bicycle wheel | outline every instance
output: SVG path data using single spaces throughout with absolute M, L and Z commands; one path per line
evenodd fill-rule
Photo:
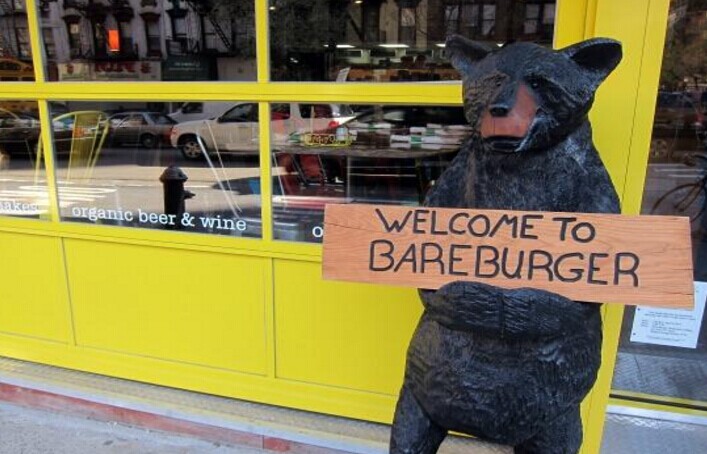
M 696 233 L 700 231 L 701 218 L 705 211 L 705 204 L 707 200 L 707 191 L 701 182 L 680 185 L 672 189 L 659 198 L 653 206 L 651 210 L 651 214 L 660 215 L 683 216 L 689 217 L 692 225 L 692 232 Z

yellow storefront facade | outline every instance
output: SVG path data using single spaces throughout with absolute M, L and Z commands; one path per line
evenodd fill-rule
M 157 70 L 140 66 L 146 80 L 119 80 L 97 74 L 119 70 L 96 64 L 85 71 L 72 50 L 70 61 L 53 64 L 45 24 L 52 10 L 38 0 L 26 0 L 26 22 L 35 81 L 0 82 L 0 100 L 7 105 L 21 101 L 36 105 L 35 127 L 40 129 L 33 157 L 0 160 L 0 203 L 6 204 L 0 225 L 0 355 L 8 357 L 195 391 L 389 424 L 403 376 L 406 348 L 422 309 L 413 289 L 324 281 L 321 277 L 321 245 L 306 240 L 322 235 L 314 224 L 307 224 L 307 237 L 287 238 L 287 214 L 301 198 L 323 204 L 340 188 L 338 175 L 331 178 L 331 187 L 310 196 L 303 191 L 288 199 L 287 164 L 273 157 L 279 146 L 277 112 L 284 106 L 298 105 L 305 126 L 317 118 L 314 105 L 460 106 L 460 82 L 419 80 L 397 83 L 367 79 L 348 83 L 325 80 L 292 80 L 274 75 L 273 16 L 282 2 L 253 0 L 253 80 L 230 80 L 221 76 L 199 81 L 187 79 L 201 70 L 192 67 L 181 80 L 167 80 L 179 65 L 162 57 L 160 81 L 148 80 Z M 133 111 L 148 111 L 158 106 L 197 102 L 206 105 L 244 101 L 254 104 L 257 123 L 247 164 L 213 156 L 187 173 L 193 183 L 204 173 L 203 191 L 185 186 L 197 196 L 185 201 L 187 207 L 204 202 L 208 190 L 224 191 L 223 182 L 239 186 L 233 209 L 255 215 L 243 217 L 245 226 L 258 225 L 252 236 L 167 229 L 157 216 L 163 208 L 139 205 L 139 191 L 148 186 L 161 203 L 163 185 L 152 175 L 131 187 L 126 176 L 113 186 L 91 185 L 97 180 L 118 182 L 105 172 L 123 172 L 134 182 L 153 168 L 157 177 L 175 160 L 164 156 L 128 169 L 123 161 L 107 162 L 114 133 L 83 125 L 93 141 L 83 165 L 93 173 L 83 179 L 68 174 L 81 167 L 60 151 L 58 125 L 68 114 L 74 142 L 80 121 L 75 112 L 98 111 L 98 102 L 115 107 L 144 103 Z M 624 214 L 641 213 L 671 0 L 557 0 L 554 9 L 552 46 L 558 48 L 595 36 L 611 37 L 623 43 L 624 60 L 599 90 L 591 115 L 594 139 L 619 194 Z M 603 365 L 595 387 L 584 403 L 585 442 L 582 453 L 599 452 L 606 408 L 609 403 L 624 313 L 623 306 L 606 304 L 604 310 Z M 88 214 L 95 205 L 90 198 L 115 199 L 110 208 L 126 210 L 151 228 L 135 228 Z M 687 396 L 689 410 L 670 407 L 676 396 L 630 404 L 620 398 L 653 393 L 614 390 L 613 403 L 663 408 L 672 411 L 702 415 L 699 402 Z M 189 125 L 176 122 L 170 136 L 161 138 L 163 150 L 186 146 L 174 130 L 185 131 Z M 75 31 L 69 10 L 82 5 L 63 5 L 69 40 Z M 162 2 L 137 2 L 145 19 Z M 348 155 L 341 182 L 356 176 Z M 153 149 L 142 135 L 140 144 L 115 150 Z M 18 202 L 21 191 L 39 193 L 36 200 Z M 217 41 L 222 34 L 206 18 L 205 27 Z M 418 1 L 400 11 L 401 25 L 411 23 L 402 10 L 420 8 Z M 249 175 L 232 179 L 227 173 L 237 168 Z M 209 71 L 224 72 L 226 57 Z M 343 189 L 346 201 L 358 201 L 353 192 Z M 96 77 L 70 80 L 83 71 Z M 223 215 L 204 214 L 207 224 Z M 307 175 L 306 160 L 299 158 L 300 170 Z M 119 198 L 138 201 L 129 209 Z M 222 229 L 237 232 L 240 228 L 234 223 Z M 214 169 L 225 174 L 211 182 Z M 138 150 L 129 159 L 145 159 Z M 156 49 L 150 62 L 160 64 Z M 80 148 L 72 141 L 68 155 Z M 408 31 L 400 25 L 398 40 Z M 288 59 L 307 58 L 290 52 Z M 105 45 L 114 45 L 108 32 Z M 225 149 L 235 139 L 224 139 Z

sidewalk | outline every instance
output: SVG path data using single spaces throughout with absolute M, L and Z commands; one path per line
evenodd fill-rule
M 65 414 L 60 414 L 42 410 L 31 409 L 11 404 L 0 402 L 0 454 L 35 454 L 39 453 L 56 454 L 183 454 L 191 453 L 206 454 L 258 454 L 264 451 L 254 449 L 221 445 L 189 437 L 125 426 L 120 424 L 103 422 Z
M 387 454 L 390 426 L 248 402 L 75 371 L 0 357 L 0 454 L 34 453 L 63 454 L 145 453 L 268 454 Z M 677 414 L 645 410 L 614 403 L 608 407 L 601 454 L 660 454 L 668 451 L 672 454 L 692 454 L 704 452 L 707 445 L 707 417 L 701 415 Z M 485 443 L 477 439 L 449 436 L 440 448 L 440 454 L 511 454 L 509 447 Z

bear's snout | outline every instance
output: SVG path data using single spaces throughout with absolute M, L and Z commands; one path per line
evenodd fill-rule
M 480 129 L 481 137 L 490 143 L 491 147 L 500 151 L 514 151 L 517 146 L 527 134 L 538 110 L 538 106 L 532 93 L 524 83 L 520 83 L 515 91 L 515 98 L 509 99 L 501 95 L 493 100 L 483 112 L 480 123 Z

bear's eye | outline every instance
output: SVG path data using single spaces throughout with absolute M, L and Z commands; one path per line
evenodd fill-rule
M 547 79 L 539 74 L 528 74 L 525 78 L 525 82 L 532 88 L 536 89 L 548 84 L 547 83 Z
M 539 76 L 531 76 L 526 79 L 528 84 L 531 88 L 536 89 L 542 86 L 544 82 L 545 82 L 543 78 Z

